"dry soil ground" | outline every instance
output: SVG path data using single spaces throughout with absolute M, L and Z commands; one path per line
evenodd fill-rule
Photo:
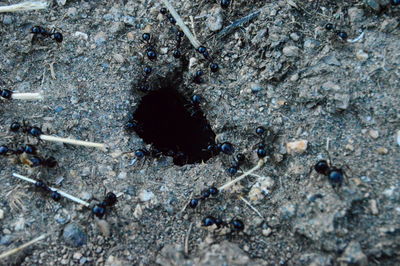
M 54 1 L 48 10 L 0 15 L 0 87 L 20 92 L 42 91 L 46 98 L 39 102 L 1 101 L 0 122 L 1 145 L 31 141 L 9 132 L 9 125 L 14 121 L 26 121 L 61 136 L 107 143 L 110 148 L 108 152 L 88 148 L 42 143 L 39 147 L 42 154 L 54 156 L 60 164 L 56 169 L 29 168 L 16 163 L 13 156 L 0 158 L 0 252 L 16 247 L 43 233 L 50 233 L 46 240 L 3 260 L 0 264 L 45 265 L 118 265 L 147 264 L 204 265 L 273 265 L 335 265 L 340 264 L 399 265 L 400 248 L 399 115 L 400 41 L 399 6 L 383 6 L 379 12 L 373 9 L 375 1 L 275 1 L 235 0 L 229 9 L 221 10 L 216 1 L 172 1 L 174 5 L 200 41 L 210 49 L 221 69 L 216 75 L 206 71 L 202 85 L 192 84 L 191 78 L 197 69 L 207 69 L 206 61 L 184 41 L 186 59 L 193 58 L 190 68 L 172 57 L 174 42 L 173 28 L 159 13 L 161 1 L 142 0 L 130 1 L 68 1 Z M 248 158 L 244 170 L 257 164 L 254 147 L 259 141 L 253 130 L 262 124 L 275 132 L 276 138 L 267 142 L 270 155 L 265 166 L 256 172 L 260 177 L 249 177 L 232 190 L 224 193 L 193 210 L 182 211 L 190 196 L 213 184 L 220 186 L 231 179 L 225 172 L 229 162 L 228 156 L 217 155 L 202 164 L 173 165 L 170 157 L 152 158 L 130 165 L 134 150 L 145 145 L 135 133 L 129 133 L 123 128 L 144 94 L 136 90 L 145 64 L 150 64 L 155 71 L 150 80 L 160 80 L 184 69 L 182 85 L 177 89 L 187 98 L 193 93 L 201 94 L 204 100 L 201 106 L 219 141 L 229 141 Z M 13 172 L 41 179 L 83 199 L 102 198 L 105 189 L 119 194 L 119 201 L 102 221 L 94 219 L 88 210 L 66 200 L 56 203 L 29 185 L 11 177 Z M 328 138 L 330 154 L 335 165 L 342 165 L 349 179 L 338 191 L 333 190 L 326 177 L 308 172 L 319 159 L 327 158 L 326 145 Z M 227 234 L 201 227 L 200 222 L 208 214 L 229 220 L 236 216 L 245 222 L 245 233 Z M 65 39 L 60 46 L 48 39 L 32 43 L 30 29 L 34 25 L 60 29 Z M 145 30 L 156 36 L 155 44 L 160 56 L 152 63 L 144 55 L 145 45 L 140 39 Z M 235 21 L 258 10 L 258 16 L 222 38 L 218 32 Z M 329 22 L 355 39 L 362 30 L 365 34 L 361 40 L 351 43 L 339 39 L 335 33 L 323 28 Z M 295 153 L 287 149 L 286 143 L 299 140 L 309 141 L 306 150 Z M 262 217 L 240 200 L 240 194 L 258 210 Z M 184 240 L 188 234 L 188 254 L 185 253 Z M 256 185 L 265 190 L 258 195 Z

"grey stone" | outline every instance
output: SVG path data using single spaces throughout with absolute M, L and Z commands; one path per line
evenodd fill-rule
M 350 100 L 350 95 L 345 93 L 337 93 L 334 95 L 335 107 L 338 111 L 346 110 L 349 106 Z
M 285 56 L 292 57 L 298 57 L 300 53 L 300 49 L 298 47 L 294 46 L 287 46 L 283 48 L 283 53 Z
M 341 64 L 339 60 L 333 55 L 329 55 L 331 56 L 327 56 L 322 59 L 323 62 L 329 65 L 341 66 Z
M 306 41 L 305 39 L 304 45 L 304 49 L 309 52 L 314 50 L 320 46 L 321 44 L 320 42 L 314 39 L 307 39 Z
M 348 11 L 349 18 L 352 23 L 359 22 L 361 22 L 363 20 L 364 12 L 363 10 L 356 7 L 352 7 L 354 8 L 350 8 Z
M 217 31 L 221 30 L 223 26 L 223 18 L 221 12 L 221 8 L 216 8 L 212 10 L 211 9 L 211 13 L 208 17 L 206 21 L 206 24 L 209 30 L 214 32 Z
M 14 237 L 13 237 L 10 235 L 5 235 L 1 237 L 0 240 L 0 245 L 4 245 L 7 246 L 9 245 L 14 241 Z
M 11 25 L 13 22 L 13 17 L 9 15 L 4 15 L 3 20 L 3 24 L 7 25 Z
M 339 259 L 340 262 L 344 262 L 349 264 L 352 265 L 356 265 L 363 266 L 368 264 L 368 260 L 367 257 L 362 251 L 360 244 L 356 241 L 352 241 L 347 247 L 344 252 L 342 256 Z
M 64 241 L 69 245 L 75 247 L 79 247 L 85 245 L 87 242 L 87 236 L 83 230 L 76 224 L 72 223 L 67 225 L 64 229 L 63 234 Z

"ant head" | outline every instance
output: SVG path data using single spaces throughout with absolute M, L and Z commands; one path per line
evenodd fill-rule
M 328 175 L 328 174 L 330 167 L 327 161 L 325 160 L 321 160 L 319 161 L 318 161 L 314 167 L 315 171 L 320 174 L 324 175 Z

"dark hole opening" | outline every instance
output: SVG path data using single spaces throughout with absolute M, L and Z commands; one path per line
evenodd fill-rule
M 135 131 L 147 144 L 152 144 L 152 148 L 158 150 L 163 154 L 173 157 L 174 164 L 181 165 L 198 163 L 209 160 L 213 154 L 207 150 L 207 146 L 211 144 L 215 144 L 215 135 L 199 106 L 194 104 L 189 101 L 174 88 L 164 84 L 163 88 L 153 91 L 142 97 L 140 104 L 134 114 L 134 118 L 139 126 Z

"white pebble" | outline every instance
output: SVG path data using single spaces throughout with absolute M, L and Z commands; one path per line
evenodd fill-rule
M 142 190 L 139 195 L 139 199 L 143 202 L 149 201 L 155 197 L 154 193 L 150 191 L 144 190 Z
M 308 141 L 306 140 L 301 140 L 297 141 L 286 143 L 286 148 L 288 153 L 293 155 L 294 154 L 300 154 L 306 151 L 308 145 Z
M 85 33 L 77 31 L 77 32 L 74 33 L 74 36 L 79 39 L 87 41 L 88 39 L 88 35 Z
M 376 130 L 371 129 L 370 131 L 369 129 L 369 133 L 368 131 L 370 137 L 374 139 L 377 139 L 379 136 L 379 132 Z
M 1 221 L 4 217 L 4 212 L 1 208 L 0 210 L 0 219 Z
M 397 139 L 397 143 L 400 147 L 400 130 L 398 130 L 397 132 L 396 141 Z
M 369 58 L 368 54 L 362 50 L 358 50 L 356 53 L 356 58 L 360 61 L 364 62 L 365 61 Z
M 283 48 L 283 54 L 286 56 L 291 57 L 295 57 L 299 56 L 300 50 L 298 47 L 294 46 L 287 46 Z

